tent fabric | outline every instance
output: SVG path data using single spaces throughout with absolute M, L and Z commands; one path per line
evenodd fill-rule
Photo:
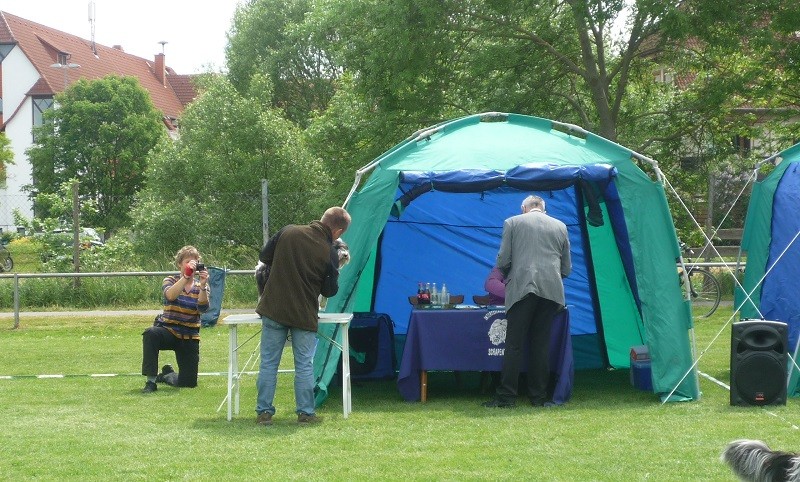
M 700 397 L 688 333 L 692 326 L 689 307 L 681 295 L 674 263 L 680 251 L 662 185 L 652 180 L 632 162 L 632 151 L 588 132 L 575 135 L 554 121 L 528 116 L 492 113 L 475 115 L 445 122 L 411 136 L 371 163 L 375 166 L 365 184 L 352 194 L 346 206 L 354 221 L 343 237 L 351 248 L 351 261 L 341 272 L 339 293 L 328 301 L 328 311 L 376 311 L 390 314 L 398 334 L 405 333 L 411 308 L 406 296 L 415 293 L 419 282 L 446 283 L 451 294 L 483 294 L 483 282 L 496 258 L 504 219 L 519 212 L 521 201 L 531 193 L 545 198 L 547 212 L 567 224 L 572 250 L 573 272 L 565 281 L 577 369 L 598 366 L 628 368 L 630 347 L 647 343 L 651 354 L 654 391 L 664 400 L 688 400 Z
M 779 154 L 781 161 L 769 175 L 754 185 L 745 223 L 742 241 L 742 250 L 748 253 L 744 279 L 742 284 L 743 290 L 738 290 L 735 302 L 740 311 L 740 319 L 762 319 L 787 323 L 789 330 L 789 351 L 796 361 L 800 342 L 800 299 L 797 295 L 796 282 L 800 268 L 800 221 L 796 214 L 800 204 L 800 143 Z M 800 394 L 798 369 L 793 363 L 789 367 L 788 394 L 796 396 Z

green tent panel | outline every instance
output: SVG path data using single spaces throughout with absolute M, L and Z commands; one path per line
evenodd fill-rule
M 484 113 L 448 121 L 417 132 L 357 172 L 354 188 L 345 205 L 354 220 L 344 237 L 351 249 L 351 261 L 341 272 L 339 293 L 328 301 L 327 311 L 375 311 L 390 314 L 400 337 L 405 333 L 411 308 L 407 300 L 421 281 L 447 282 L 450 293 L 463 293 L 468 302 L 473 294 L 483 294 L 483 282 L 496 257 L 504 219 L 518 213 L 520 201 L 533 192 L 546 200 L 548 213 L 567 223 L 573 258 L 573 273 L 564 280 L 576 368 L 629 367 L 631 346 L 649 346 L 654 390 L 662 400 L 676 401 L 700 398 L 690 342 L 691 312 L 682 297 L 675 266 L 680 251 L 662 184 L 641 171 L 633 159 L 649 163 L 658 175 L 656 162 L 575 126 L 518 114 Z M 325 399 L 335 354 L 323 339 L 317 349 L 318 403 Z

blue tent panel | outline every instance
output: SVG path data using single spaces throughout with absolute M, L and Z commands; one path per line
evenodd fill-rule
M 389 313 L 396 324 L 396 333 L 406 333 L 411 308 L 406 297 L 415 293 L 419 282 L 445 283 L 452 294 L 464 294 L 468 303 L 473 294 L 484 294 L 484 281 L 495 261 L 499 246 L 504 219 L 520 213 L 520 203 L 528 193 L 508 188 L 503 188 L 488 192 L 459 194 L 436 191 L 429 192 L 412 202 L 398 219 L 390 219 L 383 232 L 379 270 L 374 310 Z M 583 249 L 580 216 L 575 188 L 559 191 L 535 192 L 546 200 L 548 213 L 567 224 L 572 246 L 573 272 L 565 282 L 573 334 L 597 334 L 592 296 Z M 392 253 L 404 253 L 409 246 L 414 247 L 413 258 L 392 256 Z
M 798 296 L 797 281 L 800 270 L 800 239 L 795 239 L 800 231 L 800 218 L 797 214 L 797 209 L 800 204 L 800 174 L 798 164 L 796 163 L 786 170 L 775 193 L 773 201 L 772 241 L 770 245 L 767 266 L 768 273 L 762 286 L 761 311 L 765 319 L 786 322 L 789 326 L 789 347 L 796 347 L 800 338 L 800 296 Z

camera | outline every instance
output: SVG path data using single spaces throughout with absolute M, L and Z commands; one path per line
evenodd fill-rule
M 195 271 L 197 272 L 201 272 L 206 270 L 205 264 L 203 263 L 198 263 L 197 262 Z

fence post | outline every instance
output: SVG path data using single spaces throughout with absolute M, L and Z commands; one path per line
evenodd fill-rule
M 79 195 L 79 181 L 74 180 L 72 184 L 73 211 L 72 215 L 73 219 L 73 258 L 74 272 L 79 274 L 80 270 L 80 218 Z M 80 277 L 75 277 L 73 281 L 74 287 L 76 290 L 80 288 Z
M 19 277 L 18 273 L 15 273 L 14 276 L 13 304 L 14 304 L 14 329 L 17 329 L 19 326 Z
M 268 203 L 268 181 L 262 178 L 261 183 L 262 209 L 262 226 L 263 242 L 262 247 L 268 241 L 269 237 L 269 226 Z
M 714 215 L 715 217 L 714 209 L 715 187 L 715 176 L 712 172 L 709 176 L 708 201 L 705 229 L 706 233 L 712 233 L 715 225 Z M 710 250 L 705 250 L 704 255 L 705 262 L 711 260 Z

